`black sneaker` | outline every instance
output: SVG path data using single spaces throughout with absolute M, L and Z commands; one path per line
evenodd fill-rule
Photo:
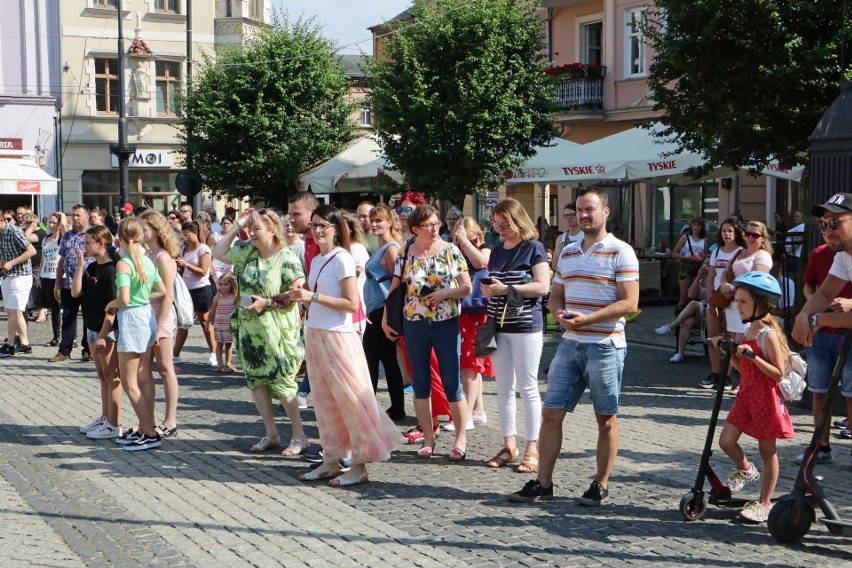
M 4 357 L 11 356 L 15 354 L 15 348 L 7 343 L 4 343 L 0 348 L 0 357 Z
M 604 488 L 599 482 L 593 481 L 588 489 L 578 500 L 578 504 L 590 507 L 599 506 L 604 499 L 608 497 L 608 489 Z
M 839 420 L 835 420 L 832 425 L 837 428 L 844 429 L 848 428 L 848 419 L 843 419 Z
M 715 387 L 720 379 L 719 373 L 710 373 L 706 378 L 701 381 L 698 385 L 700 388 L 709 389 L 715 388 Z
M 25 345 L 19 344 L 14 347 L 15 354 L 32 354 L 32 348 L 30 344 Z
M 512 502 L 535 502 L 545 500 L 552 500 L 554 496 L 553 493 L 554 486 L 546 487 L 542 486 L 536 478 L 526 483 L 522 490 L 509 495 L 508 500 Z
M 82 351 L 81 358 L 82 362 L 92 362 L 93 360 L 91 353 L 88 351 Z
M 127 445 L 132 443 L 142 436 L 140 432 L 129 429 L 127 430 L 123 430 L 118 437 L 114 439 L 115 443 L 121 445 Z
M 160 434 L 152 437 L 146 436 L 144 434 L 129 444 L 124 445 L 123 449 L 127 451 L 142 451 L 160 447 L 162 443 Z
M 321 447 L 317 451 L 311 452 L 306 452 L 302 457 L 303 460 L 308 462 L 315 463 L 321 463 L 324 458 L 324 453 Z

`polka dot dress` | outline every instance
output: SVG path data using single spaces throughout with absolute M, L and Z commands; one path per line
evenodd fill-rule
M 740 389 L 728 415 L 726 421 L 744 433 L 756 439 L 775 439 L 794 438 L 794 433 L 792 423 L 784 401 L 780 394 L 776 382 L 764 374 L 750 358 L 740 357 L 740 368 L 741 380 Z M 756 339 L 747 339 L 742 342 L 748 345 L 757 356 L 766 359 Z

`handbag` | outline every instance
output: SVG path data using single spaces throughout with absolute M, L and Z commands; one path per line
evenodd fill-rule
M 497 332 L 497 323 L 495 318 L 489 316 L 477 331 L 474 342 L 474 356 L 477 358 L 482 358 L 490 356 L 497 348 L 496 334 Z M 510 261 L 503 266 L 501 272 L 505 272 L 508 267 L 513 265 L 519 254 L 528 241 L 525 241 L 516 247 L 515 253 Z M 502 328 L 509 305 L 509 298 L 507 295 L 504 305 L 500 321 L 500 327 Z
M 174 294 L 173 303 L 176 315 L 176 324 L 179 329 L 188 329 L 192 327 L 194 319 L 194 309 L 191 297 L 187 286 L 181 275 L 176 272 L 174 276 L 174 281 L 173 290 Z
M 410 241 L 405 247 L 400 273 L 400 285 L 389 292 L 385 304 L 385 309 L 387 325 L 401 336 L 403 328 L 403 311 L 405 300 L 405 292 L 406 288 L 402 279 L 404 272 L 410 245 Z

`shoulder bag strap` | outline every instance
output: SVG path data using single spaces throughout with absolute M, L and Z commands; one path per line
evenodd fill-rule
M 332 255 L 328 258 L 317 273 L 317 279 L 315 280 L 314 287 L 312 291 L 315 292 L 318 286 L 318 281 L 322 271 L 333 258 L 338 255 L 340 251 L 338 250 Z
M 729 284 L 733 282 L 733 264 L 745 249 L 741 248 L 730 260 L 726 266 L 725 272 L 725 276 Z

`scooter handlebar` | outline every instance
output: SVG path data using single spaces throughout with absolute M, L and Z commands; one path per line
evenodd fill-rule
M 723 350 L 731 353 L 735 353 L 739 344 L 731 340 L 723 339 L 718 340 L 718 347 Z M 740 355 L 754 360 L 756 354 L 750 350 L 745 351 Z M 713 338 L 709 338 L 704 340 L 705 345 L 713 346 Z

